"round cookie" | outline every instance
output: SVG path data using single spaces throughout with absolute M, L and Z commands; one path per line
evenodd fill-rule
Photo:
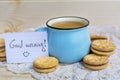
M 0 47 L 6 46 L 5 45 L 5 41 L 2 37 L 0 40 Z
M 105 69 L 108 65 L 108 63 L 102 65 L 96 66 L 94 66 L 83 63 L 85 67 L 90 69 L 93 70 L 98 70 Z
M 0 48 L 4 47 L 6 45 L 4 44 L 0 44 Z
M 37 58 L 34 62 L 34 66 L 37 68 L 49 68 L 54 67 L 58 65 L 58 60 L 54 57 L 50 57 L 46 56 L 48 57 L 43 57 Z
M 107 36 L 103 35 L 91 35 L 90 38 L 91 36 L 91 40 L 103 39 L 107 40 Z
M 93 49 L 100 51 L 113 51 L 115 48 L 115 44 L 112 42 L 108 40 L 94 40 L 91 45 Z
M 55 71 L 57 69 L 57 65 L 56 67 L 50 68 L 45 68 L 47 69 L 42 68 L 42 69 L 34 67 L 34 69 L 36 72 L 43 73 L 47 73 Z
M 6 55 L 5 51 L 1 52 L 0 53 L 0 57 L 6 57 Z
M 109 59 L 108 61 L 108 56 L 102 56 L 94 54 L 90 54 L 86 55 L 83 59 L 83 62 L 90 65 L 98 65 L 96 66 L 108 63 Z
M 6 58 L 5 57 L 1 57 L 0 60 L 1 61 L 6 61 Z
M 105 56 L 109 56 L 115 53 L 115 51 L 108 52 L 110 51 L 107 52 L 99 51 L 92 48 L 91 47 L 92 52 L 96 54 Z
M 5 48 L 0 48 L 0 52 L 1 52 L 5 51 Z

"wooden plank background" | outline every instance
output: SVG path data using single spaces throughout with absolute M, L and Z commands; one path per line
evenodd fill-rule
M 1 1 L 0 2 L 0 31 L 2 31 L 5 27 L 14 26 L 16 26 L 23 30 L 24 29 L 31 27 L 38 27 L 44 24 L 49 19 L 53 17 L 60 16 L 79 16 L 87 18 L 90 22 L 90 25 L 101 26 L 119 26 L 120 24 L 120 1 L 82 1 L 78 0 L 73 1 L 71 0 L 70 2 L 67 0 L 52 0 L 50 3 L 50 0 L 14 0 L 3 0 Z M 12 25 L 11 24 L 12 22 Z

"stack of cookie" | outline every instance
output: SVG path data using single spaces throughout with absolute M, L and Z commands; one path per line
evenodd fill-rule
M 91 47 L 91 51 L 96 54 L 105 56 L 109 56 L 113 54 L 115 50 L 115 45 L 112 41 L 106 40 L 96 40 L 92 42 Z
M 90 38 L 91 36 L 91 41 L 98 40 L 107 40 L 107 36 L 103 35 L 91 35 Z
M 98 70 L 106 68 L 108 64 L 109 58 L 110 55 L 114 54 L 115 48 L 115 44 L 111 41 L 107 40 L 107 37 L 103 36 L 94 36 L 90 38 L 92 38 L 91 41 L 92 39 L 91 48 L 92 53 L 87 55 L 83 58 L 84 66 L 90 69 L 94 70 Z
M 0 39 L 0 61 L 3 61 L 1 62 L 6 61 L 6 57 L 5 48 L 5 43 L 4 39 Z
M 34 65 L 33 66 L 35 71 L 41 73 L 47 73 L 55 71 L 57 69 L 59 61 L 58 63 L 58 60 L 54 57 L 39 57 L 41 58 L 37 58 L 34 62 Z

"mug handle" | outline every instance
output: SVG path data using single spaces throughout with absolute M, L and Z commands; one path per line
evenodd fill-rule
M 48 28 L 46 27 L 41 27 L 37 29 L 34 31 L 37 32 L 47 31 Z

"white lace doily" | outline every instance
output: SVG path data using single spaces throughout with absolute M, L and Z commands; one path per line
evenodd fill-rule
M 17 73 L 28 73 L 32 74 L 32 76 L 38 80 L 119 80 L 120 78 L 120 35 L 119 37 L 120 32 L 118 31 L 120 31 L 120 27 L 97 27 L 93 26 L 91 27 L 90 25 L 89 29 L 91 34 L 103 34 L 108 36 L 110 40 L 112 40 L 116 45 L 116 50 L 115 54 L 112 55 L 109 59 L 109 63 L 110 63 L 108 67 L 105 69 L 97 71 L 93 71 L 86 68 L 82 65 L 82 62 L 80 62 L 72 64 L 60 64 L 58 68 L 55 72 L 47 73 L 49 74 L 38 73 L 33 70 L 33 65 L 32 63 L 20 64 L 8 64 L 0 62 L 0 67 L 3 66 L 7 66 L 7 69 L 10 71 Z

